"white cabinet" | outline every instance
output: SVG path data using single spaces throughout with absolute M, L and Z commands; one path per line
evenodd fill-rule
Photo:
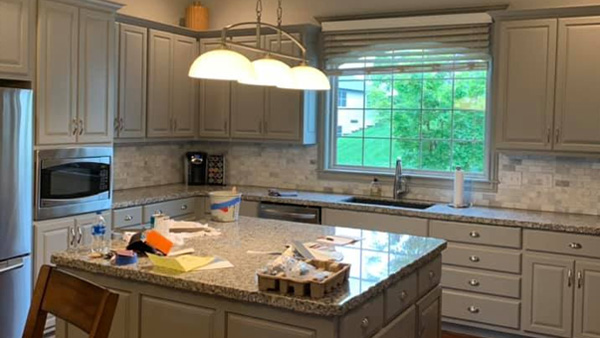
M 194 137 L 196 130 L 196 98 L 197 92 L 195 80 L 188 77 L 189 68 L 198 55 L 196 39 L 155 30 L 150 30 L 148 84 L 147 137 Z
M 331 209 L 322 209 L 322 222 L 324 225 L 356 228 L 370 230 L 404 234 L 419 236 L 427 236 L 428 232 L 428 220 L 424 219 L 380 214 Z
M 417 333 L 416 337 L 423 338 L 441 338 L 441 304 L 442 300 L 441 295 L 441 288 L 437 287 L 416 303 L 417 313 Z
M 35 27 L 35 0 L 0 0 L 0 47 L 0 78 L 7 78 L 23 80 L 29 80 L 32 72 L 31 66 L 34 50 L 32 46 Z
M 600 318 L 600 262 L 586 261 L 588 260 L 576 261 L 576 275 L 577 283 L 575 297 L 574 324 L 574 337 L 579 338 L 600 338 L 600 321 L 597 319 Z
M 115 125 L 116 138 L 143 138 L 146 134 L 146 101 L 147 79 L 147 60 L 148 28 L 139 27 L 120 23 L 119 26 L 119 95 L 118 114 Z
M 36 114 L 37 144 L 108 143 L 112 140 L 116 90 L 115 81 L 115 44 L 114 7 L 105 10 L 87 9 L 48 0 L 40 0 L 38 23 L 40 33 L 37 65 L 38 74 L 36 104 L 37 110 Z

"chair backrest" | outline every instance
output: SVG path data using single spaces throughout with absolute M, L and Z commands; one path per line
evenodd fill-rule
M 34 293 L 23 336 L 25 338 L 39 338 L 43 337 L 47 314 L 50 313 L 61 319 L 78 327 L 88 334 L 90 338 L 106 338 L 109 334 L 118 299 L 118 295 L 100 286 L 96 285 L 67 273 L 58 270 L 45 264 L 40 270 Z

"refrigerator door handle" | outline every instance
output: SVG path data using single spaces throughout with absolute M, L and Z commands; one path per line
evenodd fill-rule
M 0 274 L 14 270 L 21 268 L 24 266 L 24 262 L 23 258 L 16 258 L 18 259 L 9 260 L 7 264 L 8 265 L 0 265 Z

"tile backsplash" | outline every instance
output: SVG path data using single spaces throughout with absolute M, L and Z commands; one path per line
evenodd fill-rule
M 279 145 L 214 143 L 186 143 L 182 144 L 171 144 L 132 146 L 119 145 L 115 149 L 115 186 L 116 190 L 140 187 L 179 183 L 183 182 L 183 156 L 185 152 L 195 150 L 227 154 L 227 184 L 259 186 L 353 194 L 368 194 L 369 184 L 319 179 L 317 171 L 318 150 L 316 146 L 307 147 L 301 146 Z M 578 213 L 600 215 L 600 158 L 573 158 L 539 155 L 500 155 L 499 159 L 499 184 L 497 192 L 472 192 L 471 199 L 477 205 L 536 210 Z M 418 187 L 412 186 L 407 198 L 446 202 L 450 201 L 452 194 L 451 190 Z M 391 196 L 391 185 L 384 185 L 383 194 Z

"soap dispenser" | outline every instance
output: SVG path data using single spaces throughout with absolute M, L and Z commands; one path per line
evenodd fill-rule
M 370 196 L 377 197 L 381 197 L 382 195 L 382 188 L 377 177 L 374 177 L 370 185 Z

